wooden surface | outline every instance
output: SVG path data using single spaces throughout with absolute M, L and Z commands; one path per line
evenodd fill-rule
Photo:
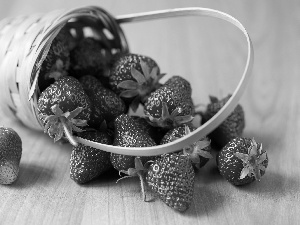
M 148 203 L 141 202 L 139 182 L 134 178 L 115 183 L 119 175 L 113 172 L 86 185 L 78 185 L 69 178 L 69 161 L 71 150 L 70 146 L 54 144 L 46 135 L 26 128 L 16 120 L 0 117 L 0 124 L 14 128 L 23 139 L 23 153 L 21 161 L 19 179 L 12 185 L 0 186 L 0 224 L 185 224 L 299 224 L 300 218 L 300 101 L 300 28 L 300 2 L 275 0 L 263 1 L 220 1 L 200 0 L 196 1 L 164 0 L 149 1 L 143 0 L 126 1 L 116 0 L 74 1 L 1 0 L 0 18 L 38 12 L 46 12 L 61 8 L 71 8 L 83 5 L 99 5 L 116 16 L 131 13 L 190 6 L 207 7 L 220 10 L 230 14 L 242 22 L 248 31 L 254 44 L 255 58 L 252 78 L 240 102 L 245 109 L 247 125 L 243 136 L 253 137 L 264 146 L 268 153 L 269 163 L 266 173 L 260 182 L 256 182 L 244 187 L 237 188 L 227 182 L 219 175 L 213 160 L 197 174 L 193 204 L 186 213 L 177 213 L 158 200 Z M 225 96 L 235 88 L 243 69 L 246 58 L 246 45 L 243 35 L 234 27 L 216 19 L 191 17 L 122 25 L 133 52 L 149 55 L 157 61 L 163 71 L 170 75 L 179 74 L 191 81 L 193 88 L 193 96 L 195 103 L 207 104 L 209 95 Z

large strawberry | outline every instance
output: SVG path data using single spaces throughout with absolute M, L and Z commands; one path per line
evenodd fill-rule
M 110 153 L 91 147 L 81 144 L 76 145 L 78 146 L 73 146 L 70 162 L 70 175 L 71 179 L 72 179 L 78 183 L 85 183 L 99 176 L 112 167 L 110 160 Z M 88 140 L 104 144 L 108 144 L 108 145 L 112 144 L 111 138 L 108 134 L 104 132 L 97 131 L 95 132 L 83 132 L 78 134 L 79 137 L 84 138 Z
M 266 169 L 268 165 L 268 159 L 266 151 L 262 149 L 262 144 L 256 143 L 255 139 L 245 138 L 241 138 L 239 137 L 232 140 L 226 145 L 222 149 L 217 156 L 217 165 L 221 175 L 228 181 L 235 185 L 242 185 L 250 183 L 256 180 L 259 181 L 264 174 Z
M 107 76 L 109 64 L 112 57 L 110 50 L 104 47 L 101 42 L 93 38 L 89 37 L 87 38 L 83 38 L 74 49 L 70 52 L 71 64 L 71 69 L 73 76 L 80 77 L 84 75 L 93 75 L 101 77 L 102 76 Z
M 139 103 L 144 103 L 150 93 L 156 89 L 160 86 L 159 81 L 163 75 L 159 73 L 159 68 L 157 64 L 154 60 L 149 57 L 144 56 L 136 54 L 129 53 L 127 54 L 119 54 L 117 58 L 114 59 L 114 61 L 109 78 L 109 83 L 113 91 L 120 95 L 122 98 L 126 99 L 126 103 L 130 104 L 134 112 L 138 107 Z
M 114 126 L 115 130 L 114 135 L 115 133 L 115 137 L 112 145 L 118 146 L 127 147 L 142 147 L 155 146 L 156 144 L 152 138 L 138 125 L 136 121 L 126 114 L 120 114 L 115 120 Z M 130 168 L 134 168 L 135 164 L 134 163 L 135 156 L 124 155 L 120 154 L 112 153 L 110 158 L 114 168 L 120 171 L 126 171 Z M 141 157 L 142 162 L 144 163 L 149 160 L 153 159 L 155 157 Z
M 194 111 L 194 107 L 193 102 L 191 96 L 191 88 L 189 83 L 183 78 L 179 76 L 174 76 L 167 81 L 163 86 L 152 92 L 145 103 L 144 111 L 150 123 L 154 126 L 156 126 L 170 129 L 191 121 L 193 118 Z
M 189 145 L 183 148 L 182 150 L 185 155 L 189 156 L 191 160 L 193 165 L 198 169 L 204 166 L 212 157 L 211 153 L 210 141 L 207 137 L 203 137 L 196 142 Z M 162 139 L 160 143 L 161 144 L 165 144 L 173 141 L 177 139 L 185 136 L 196 129 L 192 124 L 185 124 L 178 127 L 172 129 L 168 131 Z
M 146 176 L 146 183 L 150 186 L 151 190 L 158 194 L 159 198 L 170 207 L 179 211 L 184 211 L 188 209 L 192 201 L 193 197 L 194 189 L 195 173 L 189 157 L 185 155 L 178 153 L 172 153 L 170 154 L 165 154 L 158 158 L 151 164 Z
M 72 145 L 77 145 L 76 141 L 72 135 L 73 130 L 77 132 L 83 131 L 78 127 L 86 126 L 91 114 L 91 104 L 89 99 L 87 95 L 84 91 L 82 86 L 76 78 L 68 76 L 65 76 L 60 78 L 42 92 L 38 100 L 37 108 L 38 110 L 38 115 L 44 126 L 44 132 L 49 134 L 50 137 L 54 138 L 54 142 L 60 139 L 65 135 Z
M 126 112 L 127 110 L 126 106 L 122 99 L 110 89 L 104 87 L 101 83 L 96 77 L 90 75 L 86 75 L 82 77 L 81 76 L 80 81 L 85 91 L 89 97 L 91 101 L 92 107 L 92 111 L 90 120 L 88 122 L 89 125 L 95 128 L 99 128 L 104 119 L 107 122 L 113 121 L 117 116 Z
M 19 171 L 19 166 L 22 154 L 22 141 L 19 135 L 12 128 L 0 127 L 0 184 L 10 184 L 14 182 L 18 177 Z
M 62 28 L 55 38 L 54 38 L 52 42 L 49 50 L 42 64 L 40 69 L 38 82 L 39 90 L 42 91 L 60 77 L 67 75 L 70 63 L 70 51 L 69 44 L 73 38 L 69 32 L 66 28 Z
M 214 144 L 221 148 L 225 146 L 230 140 L 234 138 L 239 137 L 242 135 L 245 125 L 245 120 L 244 111 L 241 105 L 238 104 L 234 110 L 226 119 L 226 120 L 222 122 L 220 126 L 219 126 L 213 131 L 208 135 L 211 139 L 213 144 Z M 232 95 L 228 95 L 228 96 L 220 100 L 219 100 L 215 97 L 210 96 L 210 99 L 211 103 L 207 105 L 207 108 L 205 112 L 201 112 L 202 120 L 202 124 L 203 124 L 210 119 L 224 106 L 231 96 Z

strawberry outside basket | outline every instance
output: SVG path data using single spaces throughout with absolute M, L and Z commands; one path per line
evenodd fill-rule
M 88 6 L 74 9 L 67 11 L 61 10 L 55 11 L 45 14 L 35 14 L 28 16 L 22 16 L 15 18 L 6 18 L 0 21 L 0 82 L 1 88 L 0 103 L 2 110 L 6 114 L 10 116 L 14 116 L 27 126 L 33 129 L 43 130 L 43 126 L 37 115 L 37 101 L 40 93 L 37 87 L 38 76 L 40 67 L 48 52 L 52 41 L 62 28 L 73 29 L 78 37 L 84 35 L 84 29 L 88 28 L 92 30 L 93 35 L 97 35 L 100 39 L 110 45 L 112 51 L 117 50 L 121 52 L 128 52 L 129 50 L 125 36 L 119 24 L 125 23 L 184 16 L 201 16 L 212 17 L 227 21 L 237 27 L 243 33 L 246 38 L 248 53 L 245 68 L 238 84 L 231 97 L 217 114 L 204 124 L 188 135 L 167 144 L 150 147 L 123 147 L 101 144 L 77 137 L 78 142 L 86 145 L 106 151 L 120 154 L 140 156 L 158 155 L 177 151 L 207 135 L 225 120 L 236 107 L 250 77 L 253 64 L 253 48 L 251 40 L 244 26 L 235 18 L 223 12 L 211 9 L 195 7 L 171 9 L 125 15 L 114 17 L 101 8 L 94 6 Z

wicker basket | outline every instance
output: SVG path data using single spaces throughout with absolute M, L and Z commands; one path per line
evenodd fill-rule
M 216 115 L 207 122 L 188 135 L 173 142 L 167 144 L 151 147 L 134 147 L 132 148 L 106 145 L 90 141 L 77 137 L 78 142 L 100 149 L 111 152 L 122 154 L 141 156 L 150 155 L 157 155 L 172 152 L 180 149 L 187 145 L 196 141 L 205 136 L 223 122 L 236 106 L 245 88 L 250 76 L 253 63 L 253 49 L 251 40 L 246 30 L 240 22 L 231 16 L 225 13 L 216 10 L 204 8 L 183 8 L 157 11 L 127 15 L 114 18 L 107 12 L 101 8 L 93 6 L 88 7 L 83 7 L 67 11 L 56 11 L 45 14 L 37 14 L 15 18 L 6 18 L 0 22 L 0 82 L 2 93 L 0 96 L 0 104 L 2 109 L 7 115 L 16 117 L 20 120 L 27 126 L 33 129 L 43 130 L 43 126 L 37 115 L 37 101 L 40 93 L 37 87 L 38 76 L 40 67 L 48 52 L 52 41 L 61 29 L 63 27 L 74 30 L 79 38 L 84 34 L 84 29 L 88 27 L 104 41 L 108 42 L 115 48 L 122 52 L 128 52 L 128 45 L 120 24 L 124 23 L 191 15 L 215 17 L 229 22 L 237 27 L 242 31 L 246 38 L 248 50 L 246 65 L 239 84 L 226 104 Z

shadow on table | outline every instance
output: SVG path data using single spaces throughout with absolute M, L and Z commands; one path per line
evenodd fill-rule
M 20 166 L 20 170 L 18 179 L 17 179 L 13 185 L 10 185 L 11 188 L 15 188 L 16 189 L 32 187 L 33 186 L 40 183 L 41 184 L 49 182 L 50 181 L 52 177 L 51 173 L 52 173 L 50 170 L 38 165 L 21 163 Z
M 87 183 L 85 184 L 88 184 L 84 186 L 98 187 L 96 186 L 105 186 L 109 184 L 114 183 L 120 178 L 119 172 L 116 170 L 112 168 L 111 169 L 102 174 L 98 177 L 94 179 Z
M 298 193 L 299 189 L 299 182 L 297 182 L 297 180 L 292 177 L 287 177 L 275 172 L 271 171 L 267 171 L 265 175 L 262 178 L 260 182 L 254 182 L 248 185 L 246 185 L 242 187 L 238 187 L 239 190 L 242 191 L 259 195 L 262 198 L 280 198 L 290 194 L 294 194 Z
M 193 198 L 194 199 L 192 204 L 190 208 L 183 214 L 183 216 L 192 217 L 200 217 L 203 215 L 207 215 L 212 214 L 218 210 L 218 209 L 223 207 L 223 204 L 226 198 L 216 191 L 213 190 L 209 187 L 203 186 L 195 189 L 195 192 Z

